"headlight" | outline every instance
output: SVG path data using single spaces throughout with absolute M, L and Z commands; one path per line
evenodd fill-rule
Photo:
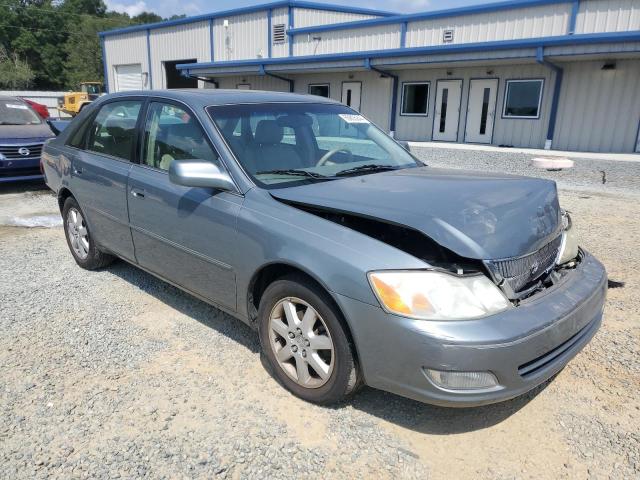
M 511 305 L 496 285 L 483 275 L 463 276 L 434 271 L 382 271 L 368 273 L 369 281 L 380 303 L 388 312 L 407 317 L 432 320 L 461 320 L 481 317 L 507 309 Z
M 570 261 L 576 258 L 578 254 L 578 241 L 575 229 L 572 228 L 572 221 L 569 213 L 563 210 L 562 213 L 562 218 L 564 230 L 562 241 L 559 251 L 556 264 L 561 265 Z

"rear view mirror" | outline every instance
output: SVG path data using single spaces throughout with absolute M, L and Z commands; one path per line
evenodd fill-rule
M 208 161 L 200 160 L 173 160 L 169 167 L 169 178 L 172 183 L 183 186 L 213 188 L 224 191 L 228 191 L 235 190 L 235 185 L 229 175 L 214 164 Z

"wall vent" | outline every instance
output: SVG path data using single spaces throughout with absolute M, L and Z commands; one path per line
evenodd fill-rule
M 454 30 L 452 29 L 447 29 L 443 31 L 443 43 L 449 43 L 453 42 L 454 38 Z
M 285 43 L 286 37 L 286 35 L 285 24 L 275 24 L 273 26 L 272 39 L 274 44 L 276 44 Z

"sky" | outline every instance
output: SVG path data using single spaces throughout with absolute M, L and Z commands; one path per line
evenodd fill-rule
M 152 11 L 165 18 L 175 14 L 185 14 L 189 16 L 206 13 L 271 2 L 272 0 L 191 0 L 105 0 L 109 10 L 128 13 L 132 17 L 144 11 Z M 482 0 L 352 0 L 346 3 L 342 0 L 333 0 L 329 1 L 315 0 L 319 3 L 346 5 L 404 13 L 411 13 L 420 11 L 437 10 L 488 3 Z

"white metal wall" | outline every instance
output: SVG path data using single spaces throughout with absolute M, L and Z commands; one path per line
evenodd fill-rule
M 564 64 L 564 77 L 555 137 L 553 145 L 553 149 L 604 152 L 633 152 L 640 121 L 640 60 L 617 60 L 615 70 L 601 70 L 603 61 L 589 62 L 574 62 Z
M 145 89 L 151 88 L 148 78 L 149 69 L 147 51 L 147 35 L 146 31 L 140 31 L 105 37 L 104 42 L 106 55 L 108 82 L 109 90 L 114 92 L 115 80 L 115 65 L 140 64 L 142 68 L 144 85 Z
M 294 8 L 293 11 L 295 28 L 299 28 L 311 26 L 364 20 L 378 17 L 374 15 L 371 15 L 323 10 L 310 9 L 304 8 Z
M 463 79 L 462 94 L 458 127 L 458 141 L 463 142 L 466 125 L 466 114 L 470 82 L 471 79 L 494 78 L 499 79 L 496 105 L 496 109 L 492 143 L 496 145 L 507 145 L 521 147 L 540 148 L 544 147 L 551 104 L 554 76 L 548 68 L 535 64 L 464 68 L 408 70 L 399 71 L 398 110 L 396 120 L 396 137 L 403 140 L 422 141 L 431 141 L 432 135 L 436 90 L 436 80 Z M 520 119 L 502 118 L 502 114 L 506 81 L 510 79 L 540 79 L 544 79 L 543 94 L 539 119 Z M 425 81 L 430 82 L 428 116 L 401 116 L 402 82 Z
M 264 75 L 249 75 L 245 76 L 215 77 L 218 84 L 218 88 L 223 89 L 236 89 L 239 84 L 248 84 L 252 90 L 261 90 L 272 91 L 289 92 L 289 84 L 286 82 L 276 78 Z M 206 83 L 204 88 L 215 88 L 211 83 Z
M 373 50 L 396 48 L 400 48 L 400 32 L 397 25 L 383 25 L 369 28 L 319 32 L 312 34 L 295 35 L 294 48 L 294 55 L 298 56 Z
M 214 39 L 215 61 L 253 59 L 268 56 L 267 34 L 267 11 L 258 12 L 214 19 Z M 227 19 L 229 26 L 225 29 L 224 24 Z
M 151 64 L 154 89 L 166 88 L 166 77 L 163 66 L 164 61 L 191 59 L 196 58 L 198 62 L 209 61 L 211 57 L 210 46 L 210 33 L 208 21 L 199 22 L 152 30 L 150 34 Z
M 286 30 L 288 27 L 288 8 L 282 8 L 278 9 L 274 9 L 272 12 L 272 29 L 273 25 L 284 24 Z M 276 44 L 272 44 L 272 57 L 283 57 L 288 56 L 289 50 L 289 36 L 285 35 L 286 40 L 284 43 Z
M 443 30 L 448 29 L 454 29 L 454 43 L 468 43 L 507 40 L 545 36 L 566 35 L 568 28 L 568 23 L 571 7 L 570 3 L 562 3 L 519 9 L 438 19 L 409 22 L 407 29 L 406 42 L 407 47 L 438 45 L 443 45 Z
M 613 31 L 619 31 L 640 30 L 640 2 L 637 0 L 581 0 L 578 15 L 576 21 L 576 33 L 591 33 Z

